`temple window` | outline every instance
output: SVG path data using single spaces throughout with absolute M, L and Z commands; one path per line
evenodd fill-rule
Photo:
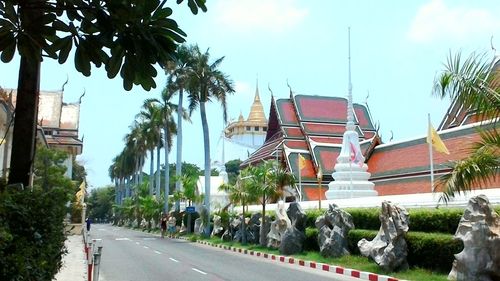
M 267 127 L 263 127 L 263 131 L 267 131 Z
M 246 130 L 249 131 L 251 130 L 251 127 L 250 126 L 246 126 Z
M 257 126 L 256 125 L 254 129 L 256 130 L 254 131 L 259 131 L 259 127 Z

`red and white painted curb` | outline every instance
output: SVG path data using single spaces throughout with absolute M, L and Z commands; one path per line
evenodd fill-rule
M 337 266 L 298 259 L 291 257 L 277 255 L 259 252 L 256 251 L 238 248 L 198 240 L 197 242 L 202 244 L 211 246 L 216 247 L 227 250 L 244 254 L 248 254 L 253 256 L 262 257 L 267 259 L 290 264 L 296 264 L 302 266 L 320 270 L 351 277 L 369 281 L 400 281 L 402 280 L 393 277 L 366 272 L 353 269 L 345 268 Z

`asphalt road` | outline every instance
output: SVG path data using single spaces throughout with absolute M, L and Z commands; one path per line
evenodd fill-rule
M 330 280 L 354 281 L 359 279 L 341 276 L 331 273 L 273 261 L 258 257 L 236 253 L 221 249 L 177 239 L 162 239 L 155 235 L 113 226 L 94 224 L 91 233 L 93 239 L 102 239 L 103 246 L 99 281 L 150 281 L 181 280 L 185 281 L 196 280 L 211 280 L 264 281 L 268 280 L 299 281 L 313 280 L 317 281 Z

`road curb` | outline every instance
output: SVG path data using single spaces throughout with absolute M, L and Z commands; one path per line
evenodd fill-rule
M 227 246 L 220 244 L 215 244 L 207 241 L 197 240 L 197 243 L 210 246 L 219 248 L 230 251 L 239 253 L 246 254 L 288 264 L 293 264 L 319 270 L 330 272 L 336 274 L 357 278 L 361 280 L 374 281 L 403 281 L 403 280 L 388 276 L 367 272 L 357 270 L 328 264 L 320 263 L 298 259 L 291 257 L 284 256 L 272 254 L 264 253 L 256 251 L 250 250 Z M 179 236 L 179 240 L 180 239 L 188 240 L 187 239 Z

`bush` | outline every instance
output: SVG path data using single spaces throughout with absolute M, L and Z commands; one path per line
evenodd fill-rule
M 349 213 L 352 217 L 354 225 L 356 229 L 363 229 L 378 230 L 380 227 L 380 222 L 379 218 L 380 208 L 348 208 L 344 210 Z
M 462 241 L 454 240 L 452 235 L 447 234 L 435 233 L 411 232 L 410 230 L 405 237 L 408 247 L 408 255 L 407 259 L 410 266 L 424 268 L 441 272 L 448 272 L 451 268 L 454 258 L 454 254 L 459 253 L 463 248 Z M 361 255 L 357 246 L 358 241 L 364 238 L 371 241 L 376 235 L 378 231 L 370 230 L 358 230 L 351 230 L 348 235 L 348 241 L 349 249 L 352 254 Z
M 315 224 L 316 218 L 324 214 L 325 212 L 325 210 L 320 210 L 317 209 L 313 210 L 307 210 L 306 213 L 306 227 L 308 227 L 315 228 Z
M 45 280 L 50 281 L 60 268 L 62 255 L 65 253 L 64 244 L 65 239 L 63 222 L 67 209 L 65 205 L 69 198 L 67 190 L 60 188 L 52 188 L 46 191 L 35 187 L 33 191 L 27 190 L 17 190 L 9 188 L 0 194 L 0 257 L 0 280 Z
M 450 271 L 454 259 L 454 255 L 462 251 L 463 247 L 462 241 L 453 239 L 453 235 L 437 233 L 408 232 L 405 238 L 407 242 L 409 250 L 408 256 L 407 258 L 410 265 L 438 271 L 445 273 Z
M 464 209 L 452 208 L 446 208 L 442 209 L 409 209 L 410 217 L 410 228 L 412 231 L 429 232 L 438 232 L 442 233 L 455 234 L 460 220 L 464 212 Z
M 319 251 L 319 247 L 317 238 L 319 232 L 317 228 L 315 228 L 307 227 L 305 232 L 306 238 L 304 242 L 304 251 Z

